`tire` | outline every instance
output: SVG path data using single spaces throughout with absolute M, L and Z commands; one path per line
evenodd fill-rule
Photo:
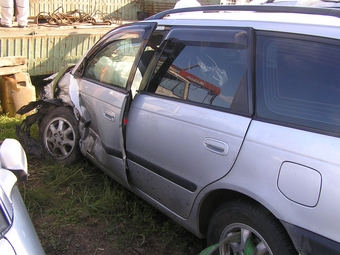
M 44 117 L 39 126 L 39 131 L 38 138 L 39 142 L 42 146 L 44 155 L 46 159 L 54 160 L 61 163 L 70 164 L 75 163 L 79 159 L 81 155 L 79 147 L 79 140 L 80 138 L 78 126 L 78 122 L 75 117 L 71 108 L 69 107 L 57 107 L 52 110 Z
M 279 221 L 266 209 L 257 203 L 241 200 L 235 200 L 227 203 L 218 208 L 210 220 L 207 236 L 207 243 L 209 247 L 222 241 L 223 245 L 213 254 L 241 255 L 239 254 L 250 255 L 262 254 L 271 255 L 296 255 L 298 254 L 285 230 Z M 234 239 L 228 241 L 232 235 Z

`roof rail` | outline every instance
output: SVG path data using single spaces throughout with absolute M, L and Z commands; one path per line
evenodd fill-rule
M 332 16 L 340 18 L 340 9 L 328 8 L 309 7 L 293 6 L 282 6 L 252 5 L 205 5 L 207 6 L 185 8 L 171 9 L 158 13 L 146 19 L 147 20 L 162 19 L 166 16 L 170 14 L 193 12 L 201 11 L 205 12 L 238 11 L 248 11 L 264 13 L 266 12 L 287 13 L 310 14 Z

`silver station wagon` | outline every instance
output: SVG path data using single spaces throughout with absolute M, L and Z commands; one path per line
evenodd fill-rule
M 74 163 L 82 154 L 111 177 L 200 238 L 207 238 L 207 246 L 215 245 L 220 254 L 268 254 L 272 255 L 311 254 L 321 255 L 340 254 L 340 59 L 340 9 L 266 5 L 236 5 L 232 6 L 207 6 L 169 10 L 155 15 L 143 21 L 119 27 L 104 35 L 76 65 L 61 70 L 50 85 L 45 88 L 45 97 L 20 109 L 21 114 L 36 108 L 36 114 L 27 117 L 16 132 L 28 152 L 66 163 Z M 34 121 L 39 123 L 39 141 L 33 141 L 29 136 L 29 128 Z

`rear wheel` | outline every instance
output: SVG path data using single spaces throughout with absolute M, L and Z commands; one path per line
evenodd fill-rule
M 213 254 L 234 255 L 298 255 L 287 233 L 279 221 L 266 209 L 260 205 L 254 202 L 239 200 L 236 201 L 231 201 L 218 208 L 210 220 L 207 237 L 208 246 L 218 243 L 220 243 L 219 252 L 217 251 Z
M 68 164 L 74 163 L 81 155 L 79 147 L 79 137 L 78 122 L 75 117 L 70 107 L 57 107 L 51 111 L 44 117 L 39 126 L 39 141 L 43 148 L 44 153 L 47 158 Z

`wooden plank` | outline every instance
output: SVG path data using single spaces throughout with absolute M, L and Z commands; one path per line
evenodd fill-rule
M 21 72 L 26 72 L 27 70 L 27 66 L 25 65 L 18 65 L 16 66 L 12 66 L 0 67 L 0 75 L 4 75 L 13 74 Z
M 26 58 L 24 57 L 18 57 L 15 56 L 11 57 L 0 57 L 0 67 L 8 67 L 15 66 L 26 65 L 27 63 Z

